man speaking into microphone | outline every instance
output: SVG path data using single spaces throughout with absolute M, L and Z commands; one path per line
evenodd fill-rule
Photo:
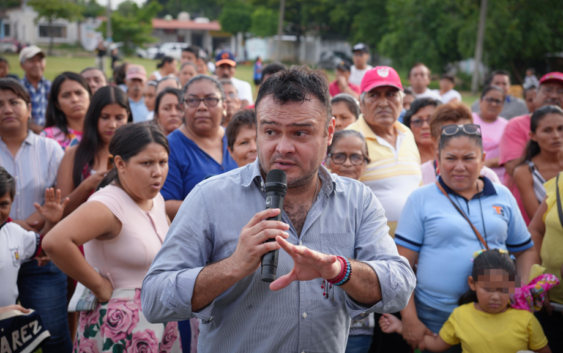
M 254 163 L 204 181 L 197 185 L 184 201 L 143 283 L 141 293 L 143 312 L 150 322 L 169 322 L 197 317 L 202 320 L 198 345 L 199 353 L 235 352 L 344 352 L 352 317 L 373 312 L 398 312 L 405 307 L 415 286 L 415 277 L 406 259 L 399 256 L 395 244 L 389 234 L 383 208 L 370 189 L 357 181 L 330 174 L 322 164 L 335 129 L 327 83 L 320 73 L 301 67 L 277 73 L 261 85 L 256 101 L 258 158 Z M 283 205 L 281 221 L 267 220 L 279 214 L 279 209 L 266 209 L 266 176 L 273 169 L 284 170 L 287 178 L 287 191 Z M 272 250 L 279 250 L 275 282 L 267 283 L 261 279 L 261 257 Z

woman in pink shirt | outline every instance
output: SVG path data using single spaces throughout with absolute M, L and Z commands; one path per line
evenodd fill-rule
M 104 187 L 91 196 L 89 200 L 57 225 L 44 240 L 43 246 L 53 262 L 64 272 L 90 289 L 99 301 L 95 309 L 90 311 L 81 311 L 73 350 L 89 352 L 116 351 L 138 352 L 142 351 L 176 353 L 181 352 L 177 322 L 165 324 L 152 324 L 147 321 L 142 312 L 140 297 L 142 282 L 167 233 L 169 226 L 163 198 L 160 191 L 168 173 L 168 163 L 169 149 L 167 139 L 155 125 L 139 124 L 128 124 L 117 129 L 108 149 L 114 157 L 114 167 L 102 182 Z M 83 244 L 85 256 L 81 254 L 79 248 Z
M 493 169 L 496 173 L 500 180 L 504 180 L 505 168 L 499 166 L 499 148 L 503 133 L 505 128 L 509 121 L 499 116 L 500 112 L 502 111 L 505 99 L 505 93 L 502 88 L 495 86 L 487 86 L 483 91 L 479 102 L 480 110 L 479 114 L 473 112 L 473 117 L 474 123 L 481 126 L 483 142 L 483 146 L 486 156 L 485 166 Z

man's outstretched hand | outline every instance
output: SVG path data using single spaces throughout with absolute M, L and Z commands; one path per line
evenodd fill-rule
M 285 288 L 294 281 L 306 281 L 318 278 L 331 279 L 336 277 L 340 274 L 341 268 L 340 262 L 335 255 L 328 255 L 309 249 L 304 246 L 298 246 L 291 244 L 281 237 L 277 235 L 276 242 L 293 258 L 294 264 L 294 268 L 287 274 L 279 278 L 270 284 L 270 290 L 275 291 Z

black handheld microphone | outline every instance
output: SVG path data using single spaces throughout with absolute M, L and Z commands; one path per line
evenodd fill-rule
M 277 216 L 266 219 L 271 220 L 282 221 L 282 216 L 284 199 L 287 191 L 287 178 L 286 174 L 283 170 L 273 169 L 268 172 L 265 185 L 266 197 L 266 209 L 275 208 L 280 209 L 280 213 Z M 265 282 L 273 282 L 276 278 L 276 273 L 278 262 L 278 258 L 279 250 L 275 250 L 267 253 L 262 256 L 261 273 L 261 279 Z M 265 242 L 270 242 L 275 241 L 274 239 L 269 239 Z

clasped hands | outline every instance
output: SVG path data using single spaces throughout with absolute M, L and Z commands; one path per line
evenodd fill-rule
M 291 256 L 294 262 L 294 267 L 289 273 L 280 277 L 270 284 L 270 290 L 275 291 L 285 288 L 294 281 L 306 281 L 318 278 L 331 279 L 337 277 L 340 273 L 342 266 L 335 255 L 329 255 L 287 242 L 289 225 L 278 221 L 264 220 L 279 214 L 280 209 L 267 209 L 256 214 L 242 230 L 235 252 L 228 260 L 232 262 L 233 268 L 241 278 L 250 275 L 260 267 L 262 255 L 270 251 L 277 250 L 281 248 Z M 274 243 L 265 241 L 269 239 L 275 239 Z

